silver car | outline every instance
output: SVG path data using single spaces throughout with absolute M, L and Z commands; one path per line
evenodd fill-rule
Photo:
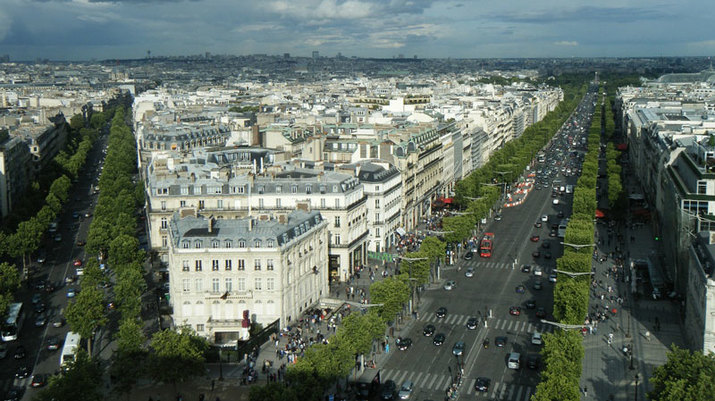
M 465 273 L 465 277 L 470 278 L 472 278 L 474 275 L 475 269 L 472 267 L 470 267 L 466 269 Z
M 410 398 L 411 395 L 413 390 L 413 384 L 410 380 L 406 380 L 402 385 L 398 394 L 399 399 L 405 400 Z
M 454 289 L 456 286 L 456 282 L 452 280 L 446 281 L 443 287 L 444 289 L 449 291 L 450 290 Z

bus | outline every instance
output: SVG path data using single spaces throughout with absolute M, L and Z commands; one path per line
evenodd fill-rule
M 479 251 L 480 249 L 480 257 L 487 258 L 491 257 L 492 255 L 494 235 L 493 233 L 485 233 L 484 236 L 480 242 Z
M 71 331 L 67 333 L 60 358 L 60 368 L 64 367 L 69 362 L 74 361 L 76 353 L 79 346 L 81 337 L 78 333 L 72 332 Z
M 23 303 L 13 303 L 9 305 L 5 320 L 2 328 L 1 337 L 4 342 L 17 340 L 19 332 L 21 329 L 24 318 L 24 314 Z

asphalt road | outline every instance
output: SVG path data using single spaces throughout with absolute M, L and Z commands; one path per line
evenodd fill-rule
M 103 158 L 102 150 L 106 144 L 107 136 L 102 136 L 96 143 L 88 157 L 85 170 L 70 190 L 70 198 L 58 218 L 58 232 L 61 236 L 61 241 L 55 241 L 54 234 L 49 233 L 43 238 L 41 248 L 46 250 L 46 261 L 38 264 L 36 255 L 33 256 L 29 272 L 30 280 L 24 280 L 22 288 L 17 292 L 16 302 L 24 302 L 25 319 L 17 341 L 7 342 L 8 354 L 0 363 L 0 390 L 4 395 L 12 387 L 27 388 L 22 400 L 31 400 L 36 394 L 38 390 L 30 386 L 33 374 L 53 374 L 59 370 L 59 359 L 66 334 L 69 330 L 68 326 L 54 327 L 53 323 L 62 312 L 68 303 L 67 292 L 69 288 L 79 289 L 79 282 L 65 284 L 65 277 L 74 276 L 76 272 L 73 263 L 76 259 L 86 261 L 84 248 L 76 245 L 78 240 L 86 240 L 91 218 L 84 217 L 85 212 L 93 213 L 96 197 L 93 193 L 93 184 L 100 171 L 99 164 Z M 42 293 L 42 301 L 46 306 L 47 323 L 42 326 L 35 326 L 36 315 L 31 300 L 34 293 Z M 55 286 L 55 290 L 49 293 L 34 288 L 33 283 L 41 277 Z M 60 348 L 56 350 L 46 350 L 49 337 L 57 337 L 60 341 Z M 27 367 L 30 372 L 29 377 L 22 379 L 15 378 L 15 374 L 21 366 Z M 26 358 L 14 359 L 14 352 L 21 344 L 26 350 Z M 73 212 L 80 212 L 80 218 L 73 217 Z
M 543 323 L 535 315 L 535 309 L 526 309 L 526 301 L 532 299 L 546 310 L 546 319 L 552 319 L 553 285 L 547 278 L 555 267 L 555 260 L 563 254 L 563 246 L 559 237 L 550 237 L 551 225 L 563 219 L 557 216 L 560 209 L 568 217 L 571 212 L 572 193 L 553 198 L 550 186 L 539 190 L 533 190 L 522 205 L 502 210 L 502 221 L 494 221 L 484 230 L 495 234 L 494 249 L 492 258 L 481 258 L 477 255 L 469 262 L 460 257 L 456 267 L 445 271 L 442 278 L 457 281 L 456 289 L 449 291 L 440 288 L 423 293 L 420 315 L 407 336 L 413 340 L 413 346 L 407 351 L 400 351 L 391 346 L 389 359 L 381 370 L 381 381 L 392 380 L 396 382 L 398 390 L 405 379 L 414 382 L 413 400 L 442 400 L 460 365 L 465 368 L 458 398 L 463 400 L 475 398 L 526 401 L 534 393 L 539 380 L 539 371 L 526 367 L 527 356 L 539 355 L 542 346 L 531 344 L 531 337 L 534 332 L 553 332 L 553 326 Z M 441 347 L 433 345 L 433 337 L 423 337 L 423 326 L 433 324 L 437 333 L 444 333 L 447 339 Z M 510 352 L 519 352 L 522 358 L 521 370 L 507 369 L 506 358 Z M 477 392 L 474 387 L 477 377 L 488 377 L 491 383 L 488 392 Z M 452 347 L 457 341 L 465 341 L 465 353 L 460 357 L 453 356 Z M 480 324 L 476 330 L 469 330 L 465 324 L 470 317 L 480 318 Z M 550 180 L 559 179 L 565 184 L 576 184 L 577 176 L 565 177 L 560 174 Z M 499 336 L 507 337 L 505 347 L 496 347 L 493 340 Z M 521 306 L 521 316 L 513 316 L 508 312 L 511 306 Z M 443 318 L 436 317 L 435 312 L 440 307 L 446 307 L 449 313 Z M 550 219 L 537 229 L 534 225 L 545 213 Z M 474 277 L 468 279 L 464 274 L 467 267 L 475 267 Z M 543 276 L 537 278 L 533 273 L 533 267 L 539 265 L 543 271 Z M 520 269 L 523 264 L 532 264 L 532 272 L 526 273 Z M 542 289 L 533 289 L 533 283 L 538 280 L 543 283 Z M 517 285 L 524 285 L 525 293 L 516 293 Z M 532 251 L 541 250 L 541 256 L 533 258 Z M 539 235 L 539 242 L 531 242 L 532 235 Z M 547 250 L 553 255 L 549 260 L 543 257 Z M 487 349 L 482 344 L 487 337 L 490 341 Z M 560 205 L 552 205 L 552 199 L 559 199 Z M 544 242 L 549 242 L 549 249 L 541 248 Z

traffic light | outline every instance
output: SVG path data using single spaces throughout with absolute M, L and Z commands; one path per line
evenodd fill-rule
M 655 241 L 659 241 L 660 240 L 659 236 L 655 236 L 654 240 L 655 238 Z

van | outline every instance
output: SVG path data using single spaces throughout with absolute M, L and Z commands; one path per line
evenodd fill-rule
M 520 354 L 515 352 L 513 352 L 509 354 L 507 362 L 507 366 L 509 369 L 513 369 L 517 370 L 520 369 Z

